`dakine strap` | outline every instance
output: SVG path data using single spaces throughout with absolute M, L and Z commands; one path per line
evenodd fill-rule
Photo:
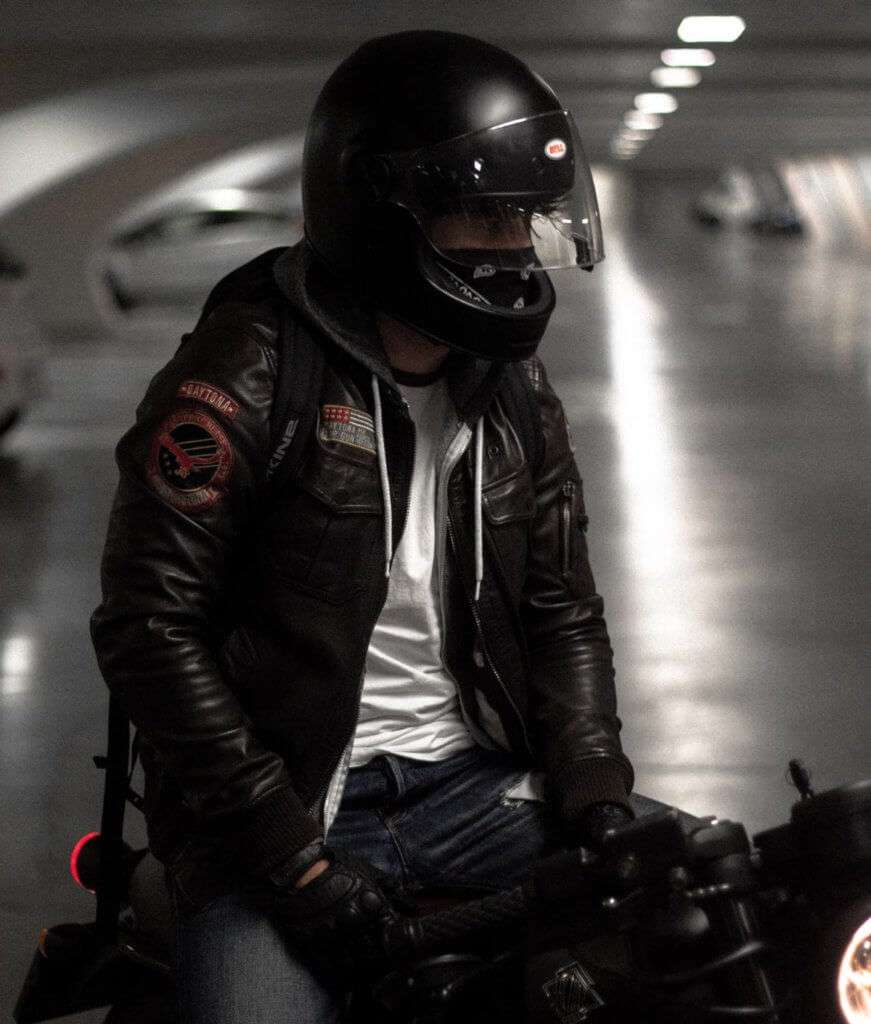
M 101 839 L 100 872 L 97 890 L 97 930 L 109 943 L 115 940 L 118 918 L 123 900 L 123 827 L 129 779 L 130 723 L 117 695 L 110 694 L 108 720 L 107 754 L 105 758 L 94 759 L 106 771 L 101 820 Z
M 306 443 L 314 428 L 325 363 L 324 349 L 317 343 L 308 327 L 291 314 L 290 304 L 283 300 L 278 308 L 280 328 L 278 352 L 278 368 L 272 412 L 271 456 L 267 468 L 266 478 L 269 492 L 274 493 L 295 476 L 301 462 Z

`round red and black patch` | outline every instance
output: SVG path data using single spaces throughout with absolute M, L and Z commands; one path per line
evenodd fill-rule
M 153 487 L 163 498 L 184 511 L 194 511 L 210 507 L 220 499 L 232 465 L 232 449 L 224 432 L 211 416 L 192 410 L 181 410 L 172 414 L 161 423 L 152 442 L 148 471 Z

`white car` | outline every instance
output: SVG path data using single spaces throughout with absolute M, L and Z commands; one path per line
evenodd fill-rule
M 109 244 L 104 278 L 116 308 L 125 311 L 144 306 L 200 306 L 211 288 L 221 277 L 269 248 L 296 243 L 303 233 L 300 205 L 289 194 L 232 188 L 209 191 L 185 198 L 157 210 L 127 218 L 116 225 Z
M 734 166 L 722 174 L 716 186 L 703 192 L 694 203 L 693 214 L 700 223 L 710 227 L 731 226 L 749 229 L 759 234 L 801 235 L 803 229 L 784 182 L 774 169 L 759 168 L 752 171 Z
M 0 437 L 9 431 L 30 403 L 44 393 L 45 346 L 43 337 L 30 311 L 26 266 L 0 245 Z

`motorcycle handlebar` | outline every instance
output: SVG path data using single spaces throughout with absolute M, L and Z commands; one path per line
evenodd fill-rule
M 511 889 L 417 918 L 405 917 L 389 925 L 385 938 L 387 948 L 392 958 L 405 961 L 443 951 L 471 938 L 482 939 L 498 930 L 518 928 L 527 922 L 530 912 L 530 896 L 528 887 L 521 885 Z
M 532 915 L 548 907 L 558 908 L 585 896 L 601 897 L 631 888 L 639 882 L 636 851 L 642 854 L 652 876 L 658 876 L 679 858 L 683 839 L 676 812 L 670 809 L 611 831 L 607 834 L 604 854 L 596 854 L 582 847 L 558 851 L 537 863 L 528 881 L 514 888 L 419 917 L 404 917 L 388 926 L 385 943 L 389 956 L 399 962 L 450 950 L 459 943 L 488 940 L 498 929 L 520 929 L 528 923 Z

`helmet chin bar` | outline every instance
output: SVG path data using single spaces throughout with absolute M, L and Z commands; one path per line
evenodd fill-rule
M 373 235 L 364 268 L 366 296 L 370 303 L 436 342 L 474 357 L 496 362 L 518 361 L 533 356 L 545 331 L 556 301 L 553 285 L 545 271 L 534 271 L 533 276 L 538 285 L 537 292 L 522 311 L 483 304 L 465 298 L 445 282 L 443 269 L 439 265 L 440 255 L 425 238 L 412 217 L 400 208 L 381 206 L 378 229 Z

